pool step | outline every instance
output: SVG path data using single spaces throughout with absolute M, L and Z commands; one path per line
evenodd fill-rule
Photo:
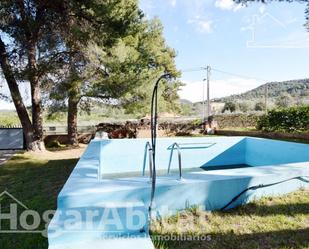
M 128 238 L 122 239 L 124 238 L 116 239 L 108 239 L 100 240 L 84 241 L 76 243 L 75 242 L 73 243 L 61 245 L 55 245 L 49 246 L 49 248 L 47 249 L 131 249 L 129 248 L 136 249 L 155 249 L 150 238 L 151 237 L 146 237 L 146 233 L 145 236 L 132 238 Z
M 128 202 L 123 202 L 119 203 L 115 202 L 111 203 L 104 203 L 98 204 L 94 207 L 80 207 L 65 209 L 57 209 L 57 210 L 48 228 L 48 239 L 50 247 L 48 248 L 53 248 L 56 246 L 65 246 L 70 246 L 73 240 L 76 244 L 83 243 L 86 241 L 96 241 L 96 243 L 102 243 L 106 241 L 116 243 L 115 241 L 128 239 L 133 236 L 138 238 L 147 237 L 148 231 L 148 211 L 143 202 L 139 201 L 132 201 Z

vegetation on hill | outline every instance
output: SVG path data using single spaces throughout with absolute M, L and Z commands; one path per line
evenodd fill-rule
M 0 127 L 15 126 L 20 126 L 20 122 L 18 118 L 17 113 L 15 111 L 5 110 L 1 110 L 0 113 Z
M 295 100 L 301 98 L 305 101 L 309 101 L 309 79 L 303 79 L 299 80 L 294 80 L 279 82 L 272 82 L 264 84 L 256 88 L 241 94 L 233 95 L 226 97 L 218 98 L 213 101 L 220 102 L 234 101 L 257 100 L 265 98 L 265 92 L 266 86 L 268 91 L 268 98 L 271 100 L 281 97 L 283 92 L 289 95 Z
M 297 105 L 309 104 L 309 79 L 302 79 L 300 80 L 294 80 L 279 82 L 273 82 L 267 83 L 256 88 L 241 94 L 236 94 L 220 98 L 213 99 L 211 104 L 213 113 L 218 114 L 222 112 L 234 113 L 235 112 L 241 113 L 254 112 L 261 112 L 266 110 L 265 101 L 266 86 L 267 88 L 267 109 L 270 110 L 274 108 L 284 108 Z M 199 102 L 193 103 L 187 100 L 181 100 L 182 115 L 183 114 L 187 116 L 194 115 L 200 115 L 203 111 L 203 103 Z
M 90 112 L 80 110 L 78 114 L 78 126 L 92 125 L 96 125 L 99 123 L 104 122 L 128 120 L 144 117 L 137 113 L 126 113 L 126 110 L 120 107 L 111 106 L 107 105 L 99 105 L 97 106 L 92 106 Z M 61 112 L 55 112 L 51 114 L 44 110 L 43 117 L 44 115 L 43 121 L 44 120 L 43 126 L 66 126 L 67 118 L 67 111 Z M 20 121 L 15 110 L 0 110 L 0 125 L 5 127 L 10 126 L 20 126 Z

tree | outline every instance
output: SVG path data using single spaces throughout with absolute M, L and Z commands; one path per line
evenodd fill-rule
M 254 110 L 257 111 L 264 111 L 265 109 L 265 103 L 263 102 L 257 102 L 255 105 Z
M 49 84 L 49 89 L 53 87 L 51 96 L 54 101 L 53 112 L 57 106 L 62 110 L 67 104 L 68 116 L 68 136 L 70 144 L 77 144 L 77 122 L 78 106 L 80 102 L 87 103 L 87 98 L 97 98 L 108 99 L 116 96 L 120 94 L 128 83 L 123 81 L 118 81 L 118 89 L 111 87 L 111 83 L 107 84 L 101 81 L 107 78 L 111 78 L 111 68 L 107 68 L 105 59 L 113 60 L 113 47 L 119 43 L 119 39 L 127 34 L 132 28 L 142 17 L 141 13 L 138 8 L 138 2 L 135 0 L 115 0 L 113 1 L 94 1 L 90 4 L 83 6 L 84 10 L 84 14 L 71 17 L 68 27 L 71 31 L 65 42 L 66 47 L 70 52 L 66 61 L 53 77 L 53 84 Z M 117 73 L 123 74 L 125 72 L 118 70 Z M 93 24 L 99 24 L 98 27 Z M 104 86 L 99 85 L 104 84 Z
M 292 98 L 289 94 L 285 93 L 282 93 L 276 100 L 275 104 L 280 108 L 285 108 L 289 106 L 292 102 Z
M 249 111 L 250 107 L 249 103 L 247 101 L 243 101 L 239 103 L 238 106 L 240 110 L 241 111 L 245 113 Z
M 50 1 L 18 0 L 14 1 L 8 0 L 4 0 L 0 2 L 0 29 L 1 33 L 0 42 L 0 56 L 2 72 L 6 80 L 9 87 L 12 99 L 24 130 L 27 149 L 35 150 L 44 148 L 43 139 L 43 130 L 42 125 L 43 123 L 41 97 L 41 78 L 49 71 L 51 59 L 54 59 L 53 55 L 57 54 L 59 46 L 59 29 L 61 16 L 58 11 L 64 4 L 60 1 Z M 18 87 L 18 82 L 30 82 L 32 111 L 32 121 L 30 121 L 29 115 L 22 100 Z
M 232 113 L 236 111 L 236 104 L 233 102 L 226 102 L 222 111 L 223 114 L 225 111 L 230 111 Z
M 1 62 L 2 70 L 8 84 L 17 111 L 22 123 L 25 134 L 33 134 L 26 137 L 27 148 L 34 150 L 43 148 L 42 85 L 49 85 L 58 80 L 57 77 L 64 74 L 60 71 L 68 69 L 67 65 L 71 63 L 80 49 L 87 45 L 89 40 L 95 40 L 99 44 L 110 44 L 117 39 L 117 34 L 125 31 L 130 24 L 130 20 L 139 17 L 139 12 L 136 0 L 113 0 L 109 1 L 99 0 L 56 0 L 52 1 L 38 0 L 2 0 L 0 4 L 0 30 L 5 40 L 1 39 Z M 32 112 L 32 122 L 28 124 L 29 115 L 24 110 L 19 91 L 14 82 L 18 85 L 19 82 L 29 82 L 31 90 Z M 123 11 L 123 6 L 127 6 L 127 11 Z M 113 11 L 113 15 L 108 14 Z
M 66 86 L 68 101 L 68 137 L 69 143 L 74 145 L 78 143 L 77 138 L 77 123 L 78 105 L 82 99 L 86 103 L 87 98 L 99 98 L 106 99 L 115 98 L 125 91 L 127 82 L 119 81 L 117 86 L 113 88 L 108 84 L 104 84 L 101 79 L 111 78 L 110 68 L 107 68 L 106 63 L 101 63 L 102 57 L 97 59 L 98 56 L 107 55 L 104 57 L 113 57 L 111 51 L 114 45 L 119 43 L 119 39 L 129 34 L 141 19 L 142 15 L 139 9 L 137 0 L 116 0 L 112 1 L 95 1 L 91 4 L 87 6 L 88 10 L 93 12 L 89 19 L 85 19 L 85 15 L 79 16 L 71 20 L 71 29 L 75 30 L 73 37 L 66 43 L 67 47 L 75 52 L 70 58 L 68 80 Z M 93 20 L 99 20 L 100 33 L 96 28 L 93 28 Z M 79 42 L 86 34 L 87 38 Z M 78 27 L 78 31 L 76 36 L 76 27 Z M 117 73 L 124 73 L 122 70 Z
M 0 37 L 0 56 L 1 60 L 0 61 L 2 70 L 8 84 L 11 93 L 12 99 L 16 109 L 19 118 L 21 122 L 22 126 L 24 130 L 25 140 L 26 140 L 28 149 L 35 149 L 35 145 L 33 139 L 34 139 L 33 134 L 34 133 L 32 125 L 26 108 L 22 100 L 22 98 L 15 78 L 13 74 L 13 70 L 9 62 L 8 55 L 6 51 L 5 45 L 1 39 Z
M 175 78 L 181 75 L 176 69 L 175 62 L 176 53 L 174 50 L 167 46 L 163 35 L 163 29 L 162 25 L 158 19 L 155 19 L 143 22 L 141 32 L 140 30 L 136 51 L 137 56 L 134 63 L 136 67 L 137 78 L 138 82 L 126 95 L 121 98 L 122 105 L 129 113 L 136 112 L 141 116 L 144 116 L 150 112 L 149 108 L 154 83 L 157 78 L 164 73 L 169 73 Z M 160 111 L 168 111 L 173 110 L 175 113 L 180 111 L 179 105 L 177 104 L 178 96 L 177 92 L 181 84 L 179 81 L 173 81 L 168 84 L 164 80 L 159 89 L 159 107 Z
M 91 41 L 88 46 L 79 50 L 80 57 L 73 58 L 74 63 L 69 65 L 70 69 L 64 71 L 69 73 L 64 77 L 60 77 L 66 81 L 60 81 L 50 96 L 55 100 L 54 104 L 61 108 L 67 105 L 68 111 L 68 131 L 69 141 L 72 145 L 77 143 L 77 118 L 78 106 L 82 108 L 85 104 L 94 99 L 99 99 L 105 102 L 124 107 L 127 111 L 132 112 L 136 110 L 142 113 L 149 110 L 148 106 L 146 102 L 149 101 L 154 80 L 161 74 L 166 71 L 176 77 L 180 73 L 176 70 L 174 60 L 176 53 L 166 45 L 162 33 L 162 26 L 158 20 L 147 21 L 140 19 L 134 19 L 129 27 L 121 34 L 119 34 L 117 40 L 107 45 Z M 163 87 L 162 93 L 163 99 L 169 101 L 162 101 L 170 108 L 174 107 L 172 103 L 178 98 L 177 91 L 179 84 L 176 82 L 173 84 Z

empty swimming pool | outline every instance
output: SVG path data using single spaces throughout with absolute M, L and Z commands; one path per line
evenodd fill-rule
M 209 137 L 205 138 L 168 138 L 158 139 L 156 163 L 157 169 L 157 180 L 153 210 L 153 215 L 168 215 L 192 206 L 200 205 L 206 210 L 228 209 L 262 196 L 276 195 L 286 193 L 302 187 L 308 187 L 309 165 L 309 145 L 271 140 L 246 137 Z M 148 235 L 148 219 L 151 188 L 150 179 L 151 173 L 147 143 L 148 139 L 141 139 L 131 140 L 93 140 L 79 161 L 58 197 L 58 207 L 57 212 L 49 227 L 49 249 L 76 248 L 98 248 L 154 248 Z M 108 209 L 116 210 L 117 218 L 121 221 L 128 221 L 127 211 L 131 209 L 136 213 L 144 214 L 144 222 L 135 227 L 124 226 L 119 228 L 109 222 L 103 229 L 91 229 L 91 233 L 86 229 L 89 225 L 86 213 L 97 208 L 98 215 Z M 69 230 L 66 226 L 67 211 L 82 213 L 78 222 L 83 228 L 76 231 Z M 102 220 L 95 218 L 90 221 L 98 225 Z M 135 239 L 125 240 L 130 235 L 136 235 Z M 110 238 L 111 235 L 120 237 L 124 240 Z M 105 220 L 109 220 L 108 216 L 103 216 Z

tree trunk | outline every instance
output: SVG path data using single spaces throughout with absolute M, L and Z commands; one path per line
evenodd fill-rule
M 9 87 L 13 102 L 15 106 L 20 122 L 21 122 L 25 138 L 26 150 L 38 150 L 38 144 L 34 136 L 33 128 L 27 111 L 22 99 L 20 92 L 9 61 L 5 46 L 5 45 L 0 37 L 0 62 L 2 70 Z
M 72 145 L 78 145 L 78 138 L 77 123 L 78 107 L 79 99 L 75 97 L 74 94 L 72 94 L 73 96 L 69 96 L 68 103 L 68 143 Z
M 29 80 L 31 88 L 31 92 L 32 112 L 32 122 L 34 133 L 35 138 L 38 142 L 39 146 L 41 150 L 44 150 L 45 148 L 43 140 L 43 121 L 42 108 L 41 93 L 41 89 L 39 79 L 37 75 L 36 51 L 36 49 L 35 42 L 29 41 L 28 53 L 29 73 Z

